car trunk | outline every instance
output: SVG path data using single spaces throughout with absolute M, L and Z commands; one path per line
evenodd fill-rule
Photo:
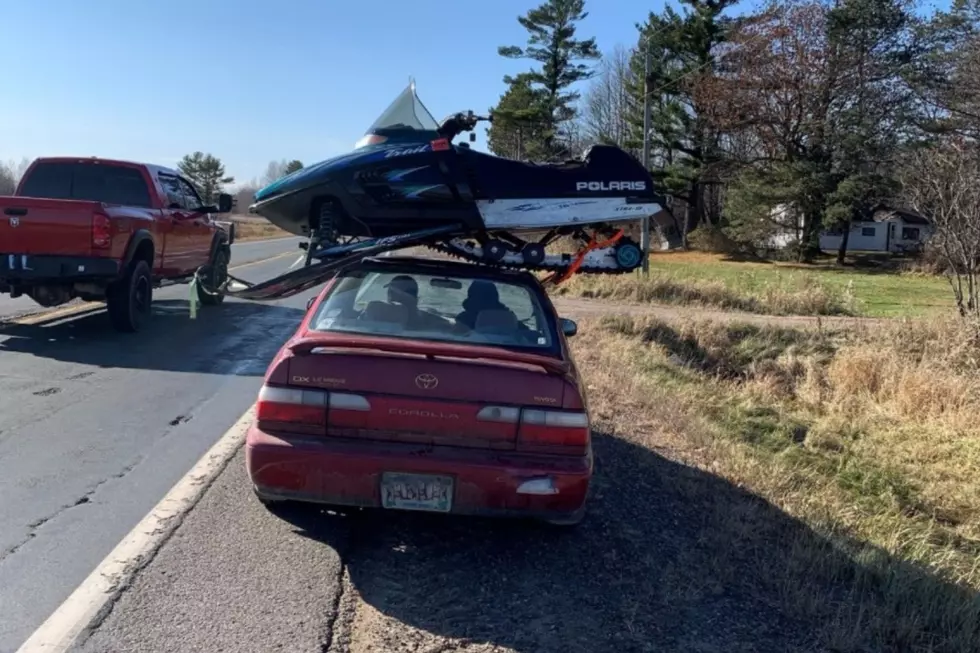
M 102 208 L 100 203 L 89 201 L 59 200 L 9 196 L 0 199 L 0 253 L 5 254 L 59 255 L 88 256 L 92 254 L 92 216 Z
M 444 354 L 440 355 L 414 354 L 367 348 L 319 347 L 288 359 L 288 385 L 327 389 L 333 393 L 328 418 L 328 434 L 367 439 L 403 441 L 512 450 L 516 444 L 518 424 L 514 421 L 477 418 L 483 409 L 492 411 L 494 406 L 532 406 L 561 407 L 565 385 L 562 376 L 546 364 Z M 370 409 L 348 410 L 343 407 L 351 396 L 365 398 Z

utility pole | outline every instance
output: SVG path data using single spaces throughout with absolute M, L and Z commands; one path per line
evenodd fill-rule
M 644 72 L 643 131 L 643 149 L 642 156 L 644 168 L 649 171 L 650 165 L 650 142 L 651 118 L 650 95 L 651 55 L 648 41 L 644 41 L 645 49 Z M 649 273 L 650 225 L 650 216 L 645 216 L 642 220 L 641 247 L 643 253 L 642 268 L 642 274 L 647 277 Z

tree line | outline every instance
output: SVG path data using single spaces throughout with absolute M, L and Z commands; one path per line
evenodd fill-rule
M 235 182 L 234 177 L 226 174 L 225 166 L 221 159 L 210 153 L 196 151 L 183 157 L 177 164 L 178 169 L 195 187 L 206 203 L 212 203 L 227 186 Z M 242 211 L 250 204 L 256 191 L 284 176 L 303 168 L 302 161 L 283 159 L 269 162 L 263 176 L 240 185 L 235 191 L 236 203 Z M 30 163 L 26 158 L 19 163 L 11 162 L 6 163 L 0 162 L 0 196 L 13 194 L 18 182 Z
M 667 209 L 686 246 L 689 233 L 723 238 L 727 246 L 757 253 L 777 233 L 796 233 L 793 250 L 800 261 L 812 260 L 819 252 L 819 235 L 827 230 L 842 233 L 839 260 L 844 260 L 851 223 L 866 217 L 883 204 L 913 209 L 932 219 L 937 230 L 932 243 L 956 274 L 965 273 L 962 309 L 978 314 L 976 283 L 980 253 L 980 191 L 973 190 L 980 168 L 980 0 L 954 0 L 949 8 L 924 15 L 913 0 L 772 0 L 752 12 L 734 15 L 735 0 L 685 0 L 651 13 L 636 28 L 635 44 L 601 54 L 595 40 L 575 34 L 586 14 L 584 0 L 548 0 L 517 19 L 529 33 L 525 47 L 501 46 L 500 56 L 530 60 L 532 70 L 504 78 L 506 89 L 496 106 L 488 137 L 490 150 L 504 157 L 557 161 L 594 143 L 616 144 L 640 158 L 643 142 L 643 106 L 645 94 L 651 106 L 650 172 L 669 200 Z

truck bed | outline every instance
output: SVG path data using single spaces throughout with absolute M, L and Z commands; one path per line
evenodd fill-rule
M 103 212 L 104 208 L 100 202 L 77 200 L 65 200 L 9 196 L 0 196 L 0 254 L 8 255 L 19 254 L 65 256 L 102 256 L 110 254 L 108 250 L 93 253 L 92 242 L 92 219 L 94 214 Z

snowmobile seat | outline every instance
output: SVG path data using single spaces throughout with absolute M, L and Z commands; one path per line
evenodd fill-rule
M 468 162 L 483 193 L 490 198 L 528 198 L 569 196 L 577 193 L 577 182 L 593 182 L 607 180 L 619 181 L 644 180 L 648 175 L 637 160 L 619 148 L 609 145 L 593 145 L 585 151 L 581 158 L 561 163 L 541 163 L 520 161 L 469 150 L 460 153 Z

